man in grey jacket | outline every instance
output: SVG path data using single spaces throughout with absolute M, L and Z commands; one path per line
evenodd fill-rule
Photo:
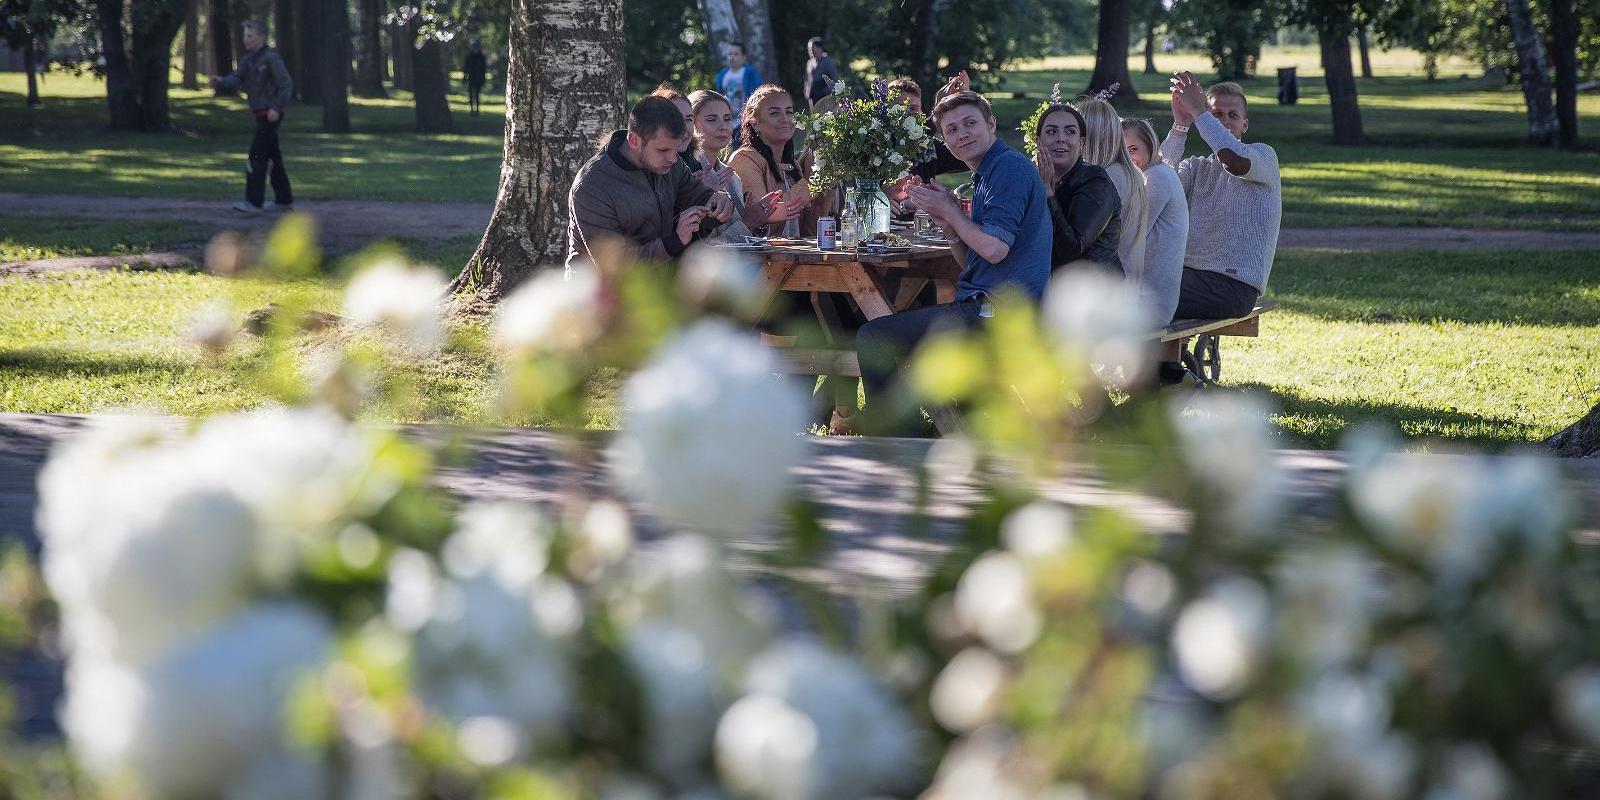
M 242 40 L 247 51 L 232 74 L 212 77 L 210 83 L 213 88 L 244 89 L 247 95 L 249 107 L 257 121 L 248 156 L 245 200 L 235 204 L 234 209 L 244 214 L 258 214 L 262 211 L 265 192 L 265 180 L 270 176 L 277 210 L 289 210 L 294 202 L 291 187 L 283 163 L 278 134 L 284 111 L 292 96 L 292 81 L 281 57 L 266 45 L 266 27 L 261 21 L 251 20 L 244 22 Z
M 728 222 L 732 213 L 731 198 L 724 192 L 713 191 L 690 172 L 679 157 L 679 149 L 688 133 L 682 114 L 672 102 L 662 97 L 645 97 L 630 112 L 628 129 L 613 132 L 600 152 L 582 166 L 569 193 L 569 268 L 575 260 L 593 258 L 592 250 L 603 241 L 621 242 L 638 257 L 659 261 L 676 259 L 699 234 L 704 221 Z M 755 212 L 763 215 L 771 209 L 765 206 Z

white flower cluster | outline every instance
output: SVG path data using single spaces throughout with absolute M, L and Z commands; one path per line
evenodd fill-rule
M 1150 335 L 1153 326 L 1139 300 L 1137 287 L 1119 278 L 1108 276 L 1098 265 L 1083 268 L 1060 270 L 1047 289 L 1043 311 L 1046 323 L 1068 357 L 1108 368 L 1102 379 L 1121 387 L 1136 385 L 1149 365 Z
M 563 272 L 551 270 L 534 277 L 515 290 L 498 307 L 494 322 L 494 337 L 500 346 L 515 350 L 569 353 L 577 351 L 597 338 L 601 332 L 600 303 L 601 280 L 598 271 L 590 264 Z
M 623 425 L 612 449 L 613 469 L 621 484 L 644 501 L 666 522 L 694 532 L 725 535 L 745 533 L 768 517 L 789 489 L 789 472 L 805 455 L 806 401 L 791 383 L 778 376 L 784 370 L 775 356 L 750 333 L 741 332 L 725 321 L 702 321 L 662 347 L 650 364 L 629 379 L 622 393 Z
M 63 726 L 86 767 L 102 780 L 153 796 L 312 797 L 322 794 L 324 777 L 315 757 L 283 743 L 283 702 L 295 678 L 320 666 L 331 644 L 332 630 L 320 614 L 293 601 L 266 599 L 287 587 L 299 550 L 317 538 L 333 536 L 346 526 L 352 509 L 376 509 L 397 489 L 370 465 L 373 445 L 335 416 L 318 410 L 270 410 L 212 420 L 187 437 L 170 438 L 158 422 L 114 417 L 59 449 L 41 474 L 39 519 L 46 579 L 61 609 L 68 664 Z
M 413 667 L 416 692 L 428 709 L 461 726 L 464 736 L 476 727 L 504 732 L 508 744 L 492 760 L 506 760 L 527 752 L 528 746 L 561 733 L 570 706 L 574 682 L 560 641 L 578 630 L 583 621 L 581 600 L 565 581 L 547 574 L 549 542 L 546 523 L 533 508 L 513 502 L 470 505 L 459 517 L 457 531 L 443 544 L 441 571 L 431 558 L 417 551 L 401 551 L 391 560 L 387 614 L 392 625 L 413 637 Z
M 437 349 L 444 339 L 441 306 L 447 285 L 437 272 L 425 266 L 409 267 L 396 260 L 383 260 L 363 269 L 347 286 L 344 303 L 345 315 L 351 322 L 382 327 L 411 345 L 426 351 Z

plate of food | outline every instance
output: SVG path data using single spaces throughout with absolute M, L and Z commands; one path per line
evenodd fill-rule
M 770 250 L 771 246 L 767 243 L 763 241 L 757 240 L 758 241 L 732 242 L 725 242 L 715 243 L 711 245 L 713 249 L 736 252 L 761 252 Z
M 752 241 L 759 241 L 772 246 L 805 246 L 815 244 L 814 240 L 806 239 L 799 239 L 780 237 L 770 237 L 764 238 L 752 237 Z
M 861 241 L 858 246 L 858 252 L 878 254 L 910 252 L 911 242 L 904 237 L 894 233 L 880 232 L 872 235 Z

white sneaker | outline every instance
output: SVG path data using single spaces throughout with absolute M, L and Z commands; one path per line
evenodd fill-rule
M 262 209 L 245 201 L 240 201 L 232 206 L 233 210 L 246 215 L 258 215 L 262 213 Z

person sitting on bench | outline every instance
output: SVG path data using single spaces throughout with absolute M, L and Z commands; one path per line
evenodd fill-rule
M 734 210 L 730 196 L 713 190 L 692 174 L 679 155 L 681 147 L 689 132 L 682 113 L 671 101 L 660 97 L 646 97 L 631 109 L 628 128 L 611 133 L 601 150 L 581 168 L 570 190 L 569 269 L 577 259 L 593 259 L 593 247 L 603 239 L 624 240 L 639 258 L 661 261 L 677 259 L 699 234 L 703 221 L 728 222 Z
M 1171 80 L 1174 125 L 1160 147 L 1163 160 L 1174 165 L 1188 200 L 1190 224 L 1175 319 L 1224 319 L 1248 316 L 1266 286 L 1274 258 L 1281 217 L 1281 187 L 1278 160 L 1274 148 L 1262 143 L 1242 143 L 1249 122 L 1245 96 L 1239 84 L 1224 82 L 1205 89 L 1191 72 L 1180 72 Z M 1169 343 L 1159 370 L 1162 383 L 1175 384 L 1185 375 L 1180 361 L 1181 341 Z M 1191 124 L 1213 151 L 1212 156 L 1181 158 Z
M 951 244 L 954 257 L 965 265 L 957 280 L 956 302 L 891 314 L 866 322 L 857 335 L 857 352 L 870 410 L 880 425 L 893 426 L 894 405 L 885 403 L 885 392 L 907 358 L 930 333 L 941 328 L 972 328 L 994 313 L 991 296 L 1009 286 L 1038 301 L 1043 295 L 1051 270 L 1052 227 L 1046 190 L 1030 160 L 996 137 L 996 122 L 989 103 L 981 94 L 961 90 L 945 97 L 934 107 L 933 118 L 949 150 L 974 172 L 975 189 L 969 217 L 938 184 L 917 183 L 908 188 L 913 201 L 940 225 Z

